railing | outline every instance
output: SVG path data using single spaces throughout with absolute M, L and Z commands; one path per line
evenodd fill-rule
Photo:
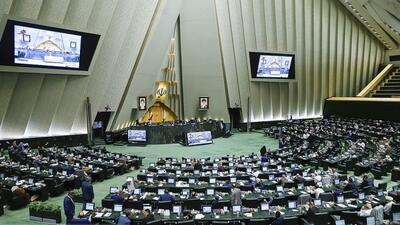
M 389 73 L 393 70 L 394 66 L 393 64 L 388 64 L 370 83 L 356 96 L 359 97 L 365 97 L 369 95 L 371 91 L 375 89 L 386 77 Z

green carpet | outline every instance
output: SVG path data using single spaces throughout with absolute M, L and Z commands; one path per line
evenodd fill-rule
M 154 162 L 160 157 L 189 157 L 193 158 L 208 157 L 212 157 L 224 156 L 228 154 L 233 155 L 249 154 L 253 152 L 258 153 L 261 146 L 266 144 L 267 148 L 276 149 L 278 145 L 277 141 L 273 139 L 265 137 L 260 133 L 237 133 L 229 138 L 221 138 L 215 139 L 213 144 L 207 145 L 188 147 L 179 144 L 159 145 L 148 145 L 144 147 L 121 146 L 107 145 L 107 149 L 113 152 L 133 154 L 146 157 L 143 163 L 144 167 L 146 168 L 150 162 Z M 132 172 L 97 183 L 94 184 L 95 198 L 95 202 L 97 206 L 101 206 L 101 200 L 109 191 L 109 186 L 121 186 L 125 181 L 127 176 L 136 176 L 138 171 L 132 171 Z M 0 216 L 0 225 L 14 225 L 37 224 L 47 224 L 45 223 L 30 221 L 29 216 L 28 207 L 15 211 L 5 210 L 4 216 Z M 53 198 L 49 198 L 49 202 L 54 202 L 62 206 L 64 195 Z M 76 203 L 76 214 L 82 208 L 82 204 Z M 63 224 L 66 222 L 63 214 Z

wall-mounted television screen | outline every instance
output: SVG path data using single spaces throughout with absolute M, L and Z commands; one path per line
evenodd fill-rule
M 249 52 L 249 59 L 251 76 L 251 80 L 256 81 L 268 81 L 287 80 L 291 80 L 295 79 L 295 55 L 287 53 L 279 53 L 257 52 Z
M 146 142 L 147 140 L 146 130 L 128 130 L 128 142 L 132 143 L 135 142 Z
M 71 30 L 13 20 L 8 19 L 3 31 L 0 43 L 0 65 L 8 66 L 27 67 L 70 70 L 84 71 L 88 71 L 101 35 Z
M 206 144 L 210 144 L 213 143 L 211 131 L 203 131 L 199 132 L 190 132 L 186 133 L 186 137 L 187 145 L 190 146 Z

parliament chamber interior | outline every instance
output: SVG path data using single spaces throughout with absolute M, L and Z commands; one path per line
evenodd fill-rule
M 400 225 L 400 0 L 31 0 L 0 0 L 0 225 L 77 225 Z

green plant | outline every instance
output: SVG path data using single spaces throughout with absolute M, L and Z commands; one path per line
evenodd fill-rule
M 29 209 L 37 211 L 53 212 L 56 213 L 61 212 L 61 206 L 58 205 L 54 203 L 46 202 L 45 202 L 36 201 L 29 204 Z
M 30 210 L 39 211 L 41 203 L 40 201 L 33 201 L 35 202 L 31 202 L 29 205 L 29 208 Z

